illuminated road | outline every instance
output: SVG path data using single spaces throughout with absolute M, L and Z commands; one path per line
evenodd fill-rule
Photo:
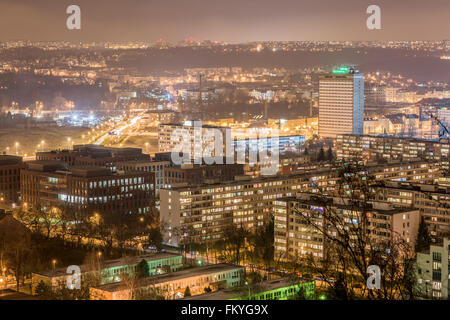
M 97 139 L 94 143 L 94 144 L 99 145 L 103 144 L 106 139 L 110 136 L 109 133 L 113 131 L 119 134 L 130 128 L 132 128 L 137 123 L 140 118 L 140 116 L 136 116 L 130 120 L 126 121 L 126 123 L 122 125 L 115 128 L 110 129 Z

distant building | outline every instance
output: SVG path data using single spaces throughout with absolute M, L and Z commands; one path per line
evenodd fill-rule
M 387 86 L 378 84 L 370 83 L 365 83 L 364 86 L 365 104 L 378 105 L 385 105 L 386 103 L 386 87 Z
M 159 296 L 167 300 L 183 298 L 185 290 L 188 286 L 192 296 L 198 295 L 204 293 L 205 288 L 209 288 L 213 291 L 241 286 L 244 273 L 244 267 L 227 264 L 219 264 L 187 269 L 181 271 L 148 277 L 138 280 L 137 284 L 132 288 L 124 282 L 108 284 L 90 289 L 91 300 L 130 300 L 137 296 L 152 297 L 155 299 Z
M 94 277 L 101 285 L 123 281 L 124 277 L 135 274 L 138 265 L 143 259 L 147 262 L 149 269 L 149 275 L 163 274 L 163 273 L 179 271 L 183 268 L 183 256 L 169 253 L 158 253 L 149 255 L 131 257 L 105 261 L 99 260 L 92 265 L 80 265 L 81 272 L 80 276 L 82 281 L 90 276 Z M 32 292 L 35 293 L 36 288 L 41 281 L 54 289 L 62 286 L 66 286 L 66 282 L 69 275 L 66 268 L 58 268 L 58 269 L 32 273 Z
M 362 74 L 350 67 L 343 67 L 333 70 L 333 73 L 319 76 L 319 136 L 322 138 L 335 138 L 339 134 L 351 133 L 356 134 L 362 134 L 364 123 L 364 79 Z
M 174 121 L 176 117 L 176 112 L 169 110 L 150 110 L 145 113 L 140 119 L 140 123 L 142 124 L 142 123 L 150 125 L 154 123 L 170 123 Z
M 19 199 L 20 191 L 20 171 L 24 166 L 23 162 L 21 157 L 6 155 L 0 155 L 0 204 L 5 204 L 18 203 Z
M 417 265 L 416 275 L 417 281 L 417 288 L 419 292 L 424 298 L 447 300 L 450 296 L 450 238 L 445 238 L 442 243 L 431 245 L 429 249 L 425 252 L 421 252 L 417 253 L 416 263 Z
M 238 139 L 234 140 L 234 150 L 239 150 L 240 146 L 245 146 L 245 154 L 249 154 L 250 151 L 257 153 L 264 150 L 270 152 L 272 148 L 278 147 L 277 149 L 280 155 L 283 155 L 287 153 L 299 153 L 304 151 L 305 145 L 305 136 L 294 135 L 292 136 L 281 136 L 274 138 L 270 137 L 264 138 L 260 138 Z
M 110 214 L 150 214 L 153 210 L 155 197 L 154 192 L 154 178 L 151 172 L 125 172 L 121 171 L 113 172 L 109 168 L 101 167 L 69 167 L 61 161 L 37 161 L 28 162 L 26 169 L 21 171 L 21 188 L 22 202 L 27 204 L 28 208 L 48 208 L 69 205 L 75 208 L 81 213 L 90 213 L 94 211 L 104 212 Z
M 447 128 L 448 131 L 450 131 L 450 107 L 442 107 L 438 109 L 438 112 L 437 117 L 442 124 L 443 125 Z M 442 128 L 440 128 L 440 130 L 444 136 L 450 139 L 450 135 Z
M 436 242 L 440 242 L 446 237 L 450 237 L 450 186 L 441 184 L 423 184 L 388 181 L 378 186 L 374 186 L 374 191 L 375 199 L 379 201 L 387 201 L 397 207 L 406 207 L 418 209 L 428 228 L 431 238 Z

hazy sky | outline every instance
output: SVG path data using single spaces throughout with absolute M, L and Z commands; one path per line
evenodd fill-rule
M 0 0 L 0 40 L 13 40 L 17 39 L 36 40 L 99 41 L 121 41 L 134 40 L 153 41 L 161 38 L 170 41 L 176 41 L 188 38 L 229 41 L 278 40 L 433 40 L 450 39 L 450 0 L 203 0 L 11 0 Z M 82 31 L 70 31 L 66 29 L 66 7 L 72 4 L 80 5 L 82 12 Z M 382 30 L 370 31 L 366 28 L 366 8 L 372 4 L 380 5 L 382 12 Z

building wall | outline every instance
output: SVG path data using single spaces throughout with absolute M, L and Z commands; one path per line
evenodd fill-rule
M 67 204 L 73 206 L 81 212 L 88 213 L 91 211 L 105 212 L 109 214 L 149 214 L 153 212 L 155 198 L 154 191 L 153 176 L 149 173 L 130 173 L 91 177 L 79 177 L 68 174 L 53 172 L 42 172 L 30 170 L 21 170 L 21 186 L 22 202 L 27 203 L 29 208 L 43 208 L 60 207 Z
M 6 204 L 17 203 L 19 202 L 20 188 L 20 170 L 25 168 L 20 157 L 20 160 L 14 157 L 15 160 L 11 161 L 8 160 L 2 161 L 2 157 L 0 155 L 0 204 Z
M 170 300 L 182 298 L 187 287 L 189 287 L 192 296 L 203 294 L 205 288 L 209 287 L 214 291 L 220 288 L 231 288 L 241 286 L 244 272 L 244 267 L 237 267 L 234 269 L 221 271 L 192 276 L 188 275 L 184 278 L 165 281 L 152 284 L 138 284 L 135 289 L 135 294 L 140 294 L 145 295 L 154 293 L 163 296 L 165 300 Z M 91 300 L 129 300 L 133 298 L 132 290 L 123 286 L 116 290 L 110 291 L 104 290 L 100 287 L 90 289 Z M 144 281 L 148 282 L 145 278 Z
M 364 121 L 364 82 L 362 74 L 329 74 L 320 76 L 319 81 L 319 136 L 325 138 L 336 138 L 337 134 L 351 133 L 362 134 Z
M 441 245 L 434 245 L 430 246 L 429 252 L 418 253 L 416 260 L 417 267 L 416 271 L 417 283 L 417 288 L 422 296 L 425 298 L 436 299 L 448 299 L 450 296 L 450 238 L 446 238 Z
M 161 189 L 160 194 L 160 213 L 161 223 L 183 229 L 183 237 L 179 239 L 173 235 L 172 239 L 165 233 L 165 240 L 175 244 L 179 241 L 183 242 L 190 241 L 198 242 L 215 241 L 222 238 L 224 229 L 233 224 L 251 229 L 263 225 L 270 216 L 273 201 L 284 197 L 293 196 L 299 191 L 318 193 L 332 193 L 336 183 L 339 179 L 335 171 L 328 170 L 283 176 L 243 180 L 226 183 L 206 184 L 198 186 L 184 187 L 175 187 L 171 189 Z M 433 181 L 440 173 L 439 166 L 434 167 L 434 163 L 418 162 L 407 164 L 393 164 L 368 167 L 371 174 L 378 180 L 399 180 L 412 181 L 424 183 Z

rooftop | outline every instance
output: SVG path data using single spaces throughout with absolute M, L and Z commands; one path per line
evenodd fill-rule
M 113 260 L 104 261 L 102 265 L 102 269 L 107 269 L 127 265 L 131 265 L 139 263 L 143 259 L 147 261 L 153 261 L 170 258 L 174 258 L 182 255 L 180 255 L 169 253 L 157 253 L 153 254 L 145 255 L 131 257 L 127 257 Z M 58 277 L 67 276 L 67 268 L 57 268 L 59 269 L 43 271 L 33 273 L 40 275 L 48 277 Z M 86 264 L 80 266 L 82 272 L 86 272 L 91 270 L 90 266 Z
M 155 284 L 168 282 L 185 278 L 196 277 L 201 275 L 205 275 L 209 274 L 229 271 L 238 269 L 242 269 L 245 267 L 237 266 L 225 263 L 220 263 L 222 264 L 217 264 L 194 268 L 186 269 L 181 271 L 162 274 L 160 275 L 156 275 L 144 278 L 138 283 L 138 287 L 144 287 L 150 285 L 155 285 Z M 97 289 L 110 292 L 114 292 L 123 290 L 126 286 L 121 282 L 117 283 L 113 283 L 100 286 L 95 288 Z

